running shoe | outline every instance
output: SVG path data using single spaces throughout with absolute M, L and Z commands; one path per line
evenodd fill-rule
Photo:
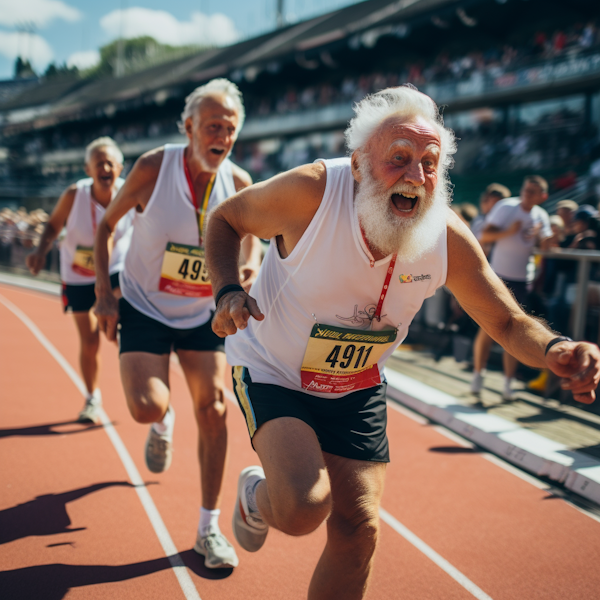
M 100 412 L 102 404 L 96 397 L 92 396 L 86 399 L 85 404 L 83 410 L 79 414 L 77 419 L 79 423 L 88 423 L 97 424 L 101 422 Z
M 236 503 L 233 514 L 233 529 L 234 535 L 241 547 L 250 552 L 256 552 L 263 546 L 268 532 L 268 526 L 261 517 L 259 511 L 249 509 L 249 504 L 255 506 L 254 499 L 254 489 L 258 482 L 265 478 L 263 469 L 258 466 L 251 466 L 243 470 L 239 476 Z
M 233 568 L 238 566 L 239 560 L 233 547 L 221 532 L 216 533 L 212 533 L 203 537 L 198 534 L 194 549 L 197 553 L 205 556 L 205 566 L 212 569 L 223 568 Z
M 470 389 L 471 394 L 478 396 L 480 395 L 483 387 L 484 378 L 481 373 L 474 373 L 473 378 L 471 382 Z
M 149 470 L 154 473 L 160 473 L 166 471 L 169 467 L 171 463 L 173 450 L 172 445 L 172 440 L 173 432 L 171 430 L 164 434 L 160 434 L 156 432 L 153 426 L 151 426 L 149 432 L 146 442 L 145 449 L 145 461 Z

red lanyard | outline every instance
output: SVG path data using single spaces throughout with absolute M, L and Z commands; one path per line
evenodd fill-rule
M 96 209 L 95 204 L 96 204 L 95 200 L 91 199 L 90 205 L 91 207 L 91 214 L 93 231 L 94 239 L 96 234 L 97 228 L 97 222 Z
M 215 180 L 215 175 L 213 174 L 210 179 L 205 190 L 202 209 L 199 207 L 195 190 L 184 151 L 183 161 L 184 163 L 184 170 L 192 199 L 193 204 L 198 216 L 199 242 L 202 245 L 202 234 L 204 223 L 204 219 L 207 211 L 208 203 L 213 187 Z
M 390 281 L 394 270 L 397 257 L 396 252 L 392 257 L 388 268 L 383 286 L 380 295 L 377 307 L 372 319 L 376 319 L 379 323 L 381 320 L 381 315 L 383 304 L 387 294 L 389 286 Z M 368 250 L 369 247 L 361 225 L 360 229 L 364 242 Z M 371 261 L 371 266 L 374 266 L 374 261 Z

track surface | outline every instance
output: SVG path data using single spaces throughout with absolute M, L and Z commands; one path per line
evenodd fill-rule
M 63 316 L 58 298 L 0 284 L 0 598 L 7 599 L 174 599 L 186 597 L 116 450 L 102 426 L 83 426 L 73 422 L 83 403 L 80 392 L 56 360 L 7 305 L 6 300 L 19 307 L 77 371 L 77 336 L 71 316 Z M 600 524 L 555 496 L 444 436 L 437 429 L 390 408 L 388 430 L 392 455 L 382 506 L 385 511 L 369 599 L 449 600 L 458 599 L 594 600 L 600 596 Z M 146 470 L 142 454 L 148 427 L 136 424 L 128 414 L 120 384 L 117 349 L 103 339 L 101 384 L 106 412 L 142 477 L 201 600 L 306 598 L 309 579 L 325 541 L 324 528 L 306 537 L 292 539 L 272 530 L 262 551 L 252 555 L 238 548 L 241 564 L 235 571 L 208 571 L 193 550 L 200 498 L 196 445 L 197 435 L 188 391 L 176 364 L 171 371 L 172 398 L 176 413 L 174 462 L 167 473 L 157 476 Z M 229 402 L 230 457 L 225 484 L 221 529 L 234 544 L 230 523 L 238 472 L 256 461 L 239 408 Z M 388 524 L 389 514 L 451 565 L 445 570 Z

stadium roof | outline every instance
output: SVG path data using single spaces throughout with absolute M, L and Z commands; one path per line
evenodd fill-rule
M 464 3 L 459 0 L 368 0 L 226 47 L 213 49 L 165 63 L 121 78 L 108 77 L 94 80 L 51 79 L 41 80 L 39 85 L 0 105 L 0 114 L 4 114 L 5 122 L 29 126 L 33 125 L 33 118 L 25 118 L 27 108 L 45 106 L 46 110 L 31 112 L 37 126 L 46 126 L 65 119 L 78 118 L 81 113 L 101 109 L 124 102 L 161 102 L 182 85 L 199 83 L 217 76 L 225 76 L 237 70 L 255 66 L 264 66 L 274 61 L 295 60 L 298 55 L 369 29 L 383 23 L 396 22 L 400 19 L 409 19 L 437 8 Z M 11 111 L 24 113 L 22 118 L 10 119 Z

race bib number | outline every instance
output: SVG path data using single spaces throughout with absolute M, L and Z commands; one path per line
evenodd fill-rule
M 207 297 L 212 296 L 212 288 L 206 267 L 204 249 L 199 247 L 168 242 L 162 264 L 159 290 L 176 295 L 192 297 Z
M 320 325 L 314 325 L 311 333 L 301 367 L 302 387 L 308 391 L 336 394 L 345 393 L 375 386 L 381 383 L 377 362 L 387 350 L 394 345 L 397 334 L 396 330 L 370 331 L 362 331 L 354 329 Z
M 72 266 L 72 270 L 77 273 L 84 276 L 95 276 L 94 250 L 93 247 L 89 247 L 77 246 Z

